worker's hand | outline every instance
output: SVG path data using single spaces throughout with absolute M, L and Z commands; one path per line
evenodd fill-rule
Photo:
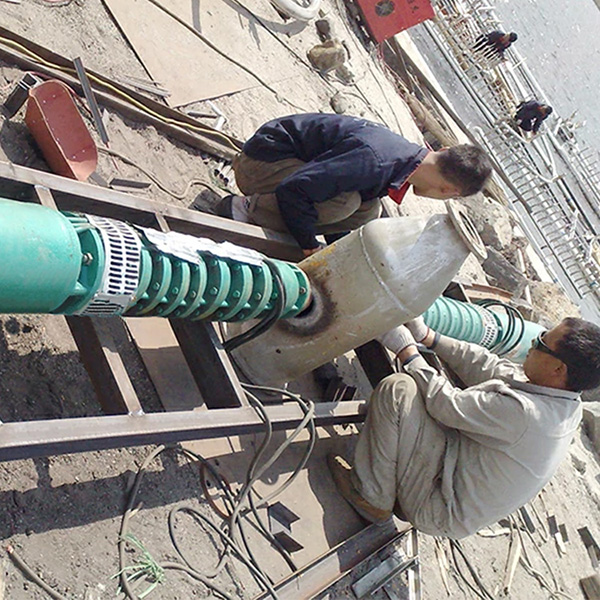
M 315 247 L 317 248 L 307 249 L 302 249 L 302 251 L 304 255 L 304 257 L 307 257 L 312 255 L 319 251 L 322 248 L 318 247 Z
M 302 251 L 304 255 L 304 257 L 307 257 L 312 255 L 324 248 L 325 246 L 321 244 L 320 243 L 318 247 L 307 249 L 302 249 Z
M 419 343 L 423 343 L 429 332 L 430 328 L 426 325 L 422 316 L 419 316 L 405 323 L 405 325 L 409 330 L 412 334 L 415 340 Z
M 414 337 L 406 326 L 402 325 L 376 338 L 381 344 L 396 355 L 409 346 L 415 346 L 415 353 L 416 351 L 416 343 Z

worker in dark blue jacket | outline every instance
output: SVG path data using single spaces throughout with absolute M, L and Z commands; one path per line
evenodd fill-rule
M 434 152 L 411 142 L 380 125 L 357 118 L 332 114 L 300 114 L 276 119 L 265 124 L 246 142 L 241 153 L 234 159 L 233 166 L 238 186 L 245 196 L 226 196 L 217 207 L 218 214 L 278 231 L 291 232 L 307 257 L 320 248 L 315 235 L 341 233 L 357 228 L 381 214 L 380 197 L 388 195 L 399 203 L 411 184 L 416 195 L 440 199 L 474 194 L 481 190 L 491 171 L 489 160 L 482 150 L 474 146 L 462 145 Z

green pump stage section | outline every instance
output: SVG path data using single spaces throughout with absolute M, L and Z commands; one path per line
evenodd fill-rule
M 38 205 L 0 199 L 0 254 L 2 265 L 0 276 L 0 313 L 50 313 L 70 315 L 98 315 L 157 316 L 228 321 L 242 321 L 269 316 L 276 309 L 281 318 L 290 318 L 301 312 L 310 302 L 310 289 L 307 277 L 296 265 L 264 257 L 256 252 L 226 243 L 218 244 L 210 240 L 134 227 L 120 221 L 82 214 L 63 213 Z

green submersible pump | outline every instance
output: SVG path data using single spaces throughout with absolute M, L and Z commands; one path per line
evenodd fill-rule
M 259 364 L 256 368 L 286 373 L 279 361 L 289 353 L 295 369 L 305 372 L 351 349 L 397 324 L 422 312 L 428 325 L 441 333 L 481 345 L 519 361 L 523 359 L 530 344 L 542 328 L 523 320 L 514 309 L 468 304 L 438 297 L 471 249 L 454 229 L 462 224 L 439 215 L 428 219 L 379 219 L 297 265 L 268 258 L 253 250 L 173 232 L 165 233 L 102 217 L 57 211 L 39 205 L 0 199 L 0 313 L 43 313 L 90 316 L 152 316 L 237 323 L 258 319 L 263 330 L 277 321 L 289 323 L 263 337 L 259 351 L 248 349 Z M 380 271 L 365 283 L 356 275 L 367 241 L 390 238 L 393 228 L 398 228 L 399 244 L 397 254 L 388 256 L 388 243 L 371 252 L 360 268 L 363 274 L 376 265 Z M 421 299 L 411 292 L 416 272 L 422 279 L 436 260 L 425 257 L 423 247 L 445 259 L 439 266 L 435 286 Z M 397 301 L 374 304 L 376 294 L 390 297 L 391 281 L 409 299 L 402 305 Z M 354 296 L 364 304 L 360 312 L 351 304 L 345 307 L 344 300 Z M 303 351 L 306 356 L 300 367 L 298 357 Z M 442 240 L 444 255 L 437 251 Z M 266 351 L 273 359 L 264 361 Z

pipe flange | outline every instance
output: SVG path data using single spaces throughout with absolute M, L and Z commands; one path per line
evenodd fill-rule
M 487 258 L 487 253 L 485 246 L 464 206 L 454 200 L 447 201 L 447 209 L 449 217 L 457 232 L 467 247 L 476 257 L 481 262 Z

